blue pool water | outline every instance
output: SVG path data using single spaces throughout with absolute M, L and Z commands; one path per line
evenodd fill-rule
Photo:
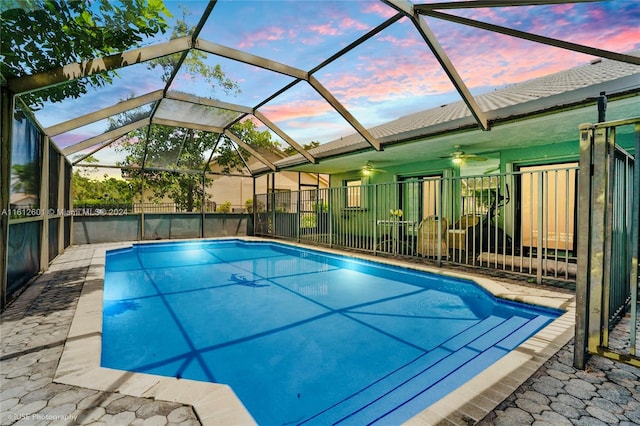
M 145 244 L 107 252 L 104 291 L 102 367 L 229 384 L 260 425 L 308 424 L 396 424 L 405 421 L 461 385 L 514 348 L 559 315 L 558 311 L 498 300 L 472 282 L 273 243 L 225 240 Z

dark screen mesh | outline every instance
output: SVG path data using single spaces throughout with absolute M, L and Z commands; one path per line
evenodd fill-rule
M 64 179 L 65 177 L 64 195 L 65 199 L 64 200 L 64 208 L 70 211 L 72 207 L 71 204 L 71 181 L 73 170 L 71 165 L 65 162 L 65 174 Z
M 40 236 L 41 221 L 29 222 L 10 224 L 9 229 L 8 260 L 7 270 L 8 282 L 7 295 L 9 296 L 30 280 L 34 276 L 38 273 L 39 269 L 40 245 Z
M 64 219 L 65 226 L 64 231 L 64 246 L 65 248 L 70 246 L 71 238 L 71 216 L 65 216 Z
M 49 220 L 49 261 L 53 260 L 59 253 L 58 251 L 59 231 L 59 224 L 60 218 L 54 218 Z
M 59 168 L 60 154 L 50 144 L 49 149 L 49 209 L 53 209 L 54 212 L 57 212 L 58 208 L 58 198 L 59 176 Z

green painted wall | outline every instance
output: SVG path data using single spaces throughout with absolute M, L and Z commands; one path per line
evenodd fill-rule
M 594 114 L 592 105 L 571 111 L 571 128 L 554 134 L 553 129 L 562 126 L 562 120 L 558 120 L 558 116 L 551 115 L 539 118 L 540 125 L 528 126 L 528 132 L 538 132 L 539 135 L 526 134 L 529 139 L 541 138 L 550 142 L 531 146 L 519 146 L 518 140 L 505 140 L 500 142 L 510 147 L 497 151 L 483 153 L 483 156 L 499 159 L 500 171 L 502 173 L 524 166 L 575 162 L 579 160 L 579 148 L 577 120 L 587 118 Z M 331 187 L 340 187 L 348 180 L 361 179 L 368 184 L 379 184 L 392 183 L 407 177 L 421 177 L 438 175 L 445 176 L 460 176 L 460 168 L 447 159 L 437 158 L 429 158 L 425 155 L 424 160 L 398 166 L 383 167 L 384 172 L 377 172 L 368 177 L 361 177 L 359 169 L 331 176 Z M 361 221 L 375 222 L 376 219 L 387 219 L 389 215 L 387 203 L 376 205 L 375 200 L 380 198 L 380 194 L 373 194 L 373 189 L 369 187 L 363 196 L 363 208 L 358 210 L 345 211 L 343 197 L 334 197 L 332 208 L 335 220 L 334 229 L 351 229 L 357 234 L 363 233 L 355 224 Z M 640 116 L 640 94 L 609 104 L 607 112 L 607 121 L 617 120 Z M 618 129 L 616 141 L 621 146 L 633 154 L 634 142 L 633 126 L 627 126 Z M 484 139 L 491 136 L 491 132 L 469 132 L 459 137 L 466 138 L 477 136 Z M 453 212 L 449 212 L 445 209 L 445 217 L 450 216 L 449 220 L 459 215 L 454 211 L 459 210 L 459 205 L 452 206 Z M 512 123 L 516 130 L 506 134 L 517 135 L 517 123 Z M 450 192 L 459 194 L 459 188 L 452 188 Z M 396 208 L 402 208 L 396 201 Z M 438 143 L 435 138 L 432 143 Z

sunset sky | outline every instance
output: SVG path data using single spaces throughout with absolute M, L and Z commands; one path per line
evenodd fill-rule
M 308 71 L 368 31 L 395 14 L 395 10 L 377 0 L 320 1 L 240 0 L 218 2 L 202 32 L 200 38 L 257 55 Z M 404 18 L 313 75 L 366 127 L 377 125 L 410 113 L 461 100 L 411 22 Z M 590 62 L 593 57 L 431 18 L 425 18 L 472 93 L 478 94 Z M 485 9 L 450 10 L 444 12 L 563 40 L 618 52 L 640 50 L 640 0 L 615 0 L 606 2 Z M 259 110 L 300 143 L 317 140 L 323 143 L 355 132 L 307 83 L 303 82 L 264 106 Z M 207 64 L 219 64 L 227 76 L 238 83 L 241 93 L 229 94 L 204 84 L 202 80 L 185 72 L 179 75 L 171 89 L 252 107 L 290 82 L 292 78 L 207 54 Z M 133 95 L 138 96 L 164 87 L 158 72 L 141 63 L 122 70 L 117 84 L 80 99 L 47 106 L 36 116 L 45 127 L 73 118 L 79 110 L 85 113 L 103 108 Z M 57 144 L 63 147 L 103 132 L 107 123 L 99 123 L 54 138 Z M 175 18 L 183 15 L 178 5 L 187 5 L 189 22 L 195 26 L 206 3 L 194 1 L 165 1 Z M 166 34 L 145 42 L 167 41 L 170 35 Z

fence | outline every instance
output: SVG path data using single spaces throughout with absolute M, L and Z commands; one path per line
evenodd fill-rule
M 116 204 L 86 207 L 75 206 L 73 217 L 73 244 L 88 244 L 108 242 L 147 240 L 189 238 L 205 238 L 235 236 L 253 235 L 253 216 L 247 213 L 237 212 L 218 212 L 214 213 L 200 212 L 187 212 L 171 211 L 173 204 L 157 205 L 159 211 L 147 212 L 138 212 L 130 205 Z
M 574 230 L 576 221 L 578 169 L 576 163 L 561 166 L 529 167 L 514 172 L 487 176 L 446 177 L 406 179 L 398 182 L 369 185 L 351 185 L 321 189 L 256 195 L 255 234 L 260 235 L 377 254 L 425 260 L 441 264 L 460 264 L 534 276 L 539 283 L 546 278 L 574 282 L 577 269 L 575 253 L 576 237 Z
M 584 235 L 578 248 L 579 270 L 576 290 L 577 310 L 574 364 L 579 368 L 584 368 L 587 354 L 597 354 L 640 367 L 640 359 L 637 352 L 638 316 L 638 239 L 640 168 L 634 166 L 634 158 L 616 145 L 617 131 L 624 126 L 632 127 L 635 135 L 635 152 L 640 152 L 640 118 L 628 120 L 581 126 L 580 131 L 581 171 L 580 200 L 591 208 L 581 208 L 579 224 L 580 235 Z M 609 348 L 609 333 L 622 317 L 629 315 L 628 329 L 621 330 L 628 338 L 624 347 Z
M 214 202 L 205 202 L 204 209 L 200 206 L 195 206 L 190 209 L 175 203 L 154 203 L 150 202 L 122 203 L 108 203 L 98 204 L 94 203 L 88 204 L 78 202 L 74 204 L 73 215 L 94 215 L 117 214 L 140 213 L 200 213 L 204 211 L 206 213 L 246 213 L 249 209 L 245 206 L 233 205 L 229 203 L 218 204 Z

